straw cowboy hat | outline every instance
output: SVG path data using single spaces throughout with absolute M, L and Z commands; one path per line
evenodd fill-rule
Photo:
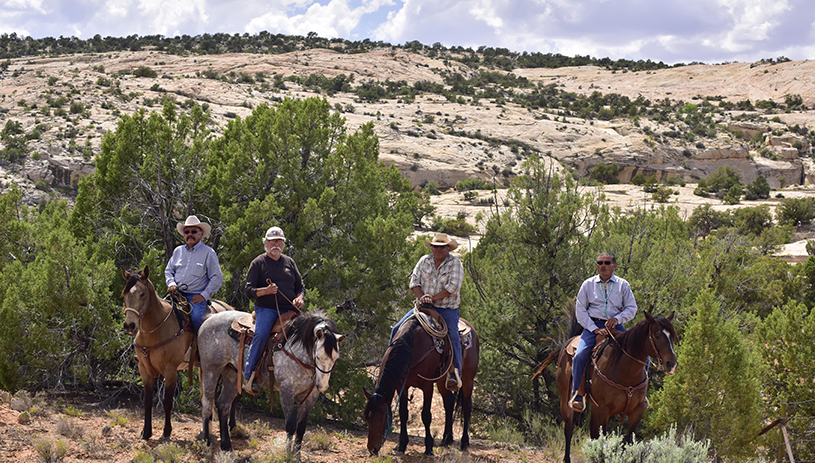
M 202 239 L 206 237 L 210 234 L 211 228 L 210 224 L 200 222 L 196 215 L 189 215 L 184 223 L 179 222 L 177 225 L 177 230 L 183 237 L 184 233 L 184 229 L 188 227 L 197 227 L 202 230 Z
M 425 243 L 428 247 L 435 246 L 449 246 L 451 250 L 455 250 L 458 246 L 458 242 L 454 239 L 450 239 L 447 234 L 441 233 L 437 233 L 434 237 L 432 241 L 425 239 Z

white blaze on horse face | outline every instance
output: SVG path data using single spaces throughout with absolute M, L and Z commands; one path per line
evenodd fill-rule
M 325 392 L 329 385 L 330 375 L 339 356 L 338 345 L 337 349 L 332 352 L 332 355 L 328 355 L 325 349 L 325 335 L 316 343 L 315 350 L 315 356 L 316 370 L 315 385 L 319 392 Z
M 674 353 L 674 349 L 671 338 L 670 334 L 667 330 L 663 330 L 663 332 L 665 335 L 668 341 L 668 344 L 672 353 Z
M 134 334 L 139 327 L 142 307 L 134 307 L 133 304 L 137 304 L 141 299 L 142 290 L 139 289 L 139 285 L 137 284 L 132 287 L 124 296 L 124 302 L 125 308 L 124 312 L 125 318 L 123 325 L 125 331 L 129 334 Z

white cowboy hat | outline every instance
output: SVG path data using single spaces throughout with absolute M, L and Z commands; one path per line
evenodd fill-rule
M 441 233 L 437 233 L 434 237 L 432 241 L 425 239 L 425 243 L 428 247 L 435 246 L 449 246 L 451 250 L 457 249 L 458 245 L 457 241 L 454 239 L 450 239 L 447 234 Z
M 282 239 L 285 243 L 286 239 L 283 230 L 279 227 L 275 226 L 268 229 L 265 234 L 263 240 L 264 242 L 277 239 Z
M 177 225 L 177 230 L 183 237 L 184 233 L 184 229 L 188 227 L 197 227 L 202 230 L 202 239 L 206 237 L 210 234 L 211 228 L 210 224 L 200 222 L 196 215 L 189 215 L 184 223 L 179 222 Z

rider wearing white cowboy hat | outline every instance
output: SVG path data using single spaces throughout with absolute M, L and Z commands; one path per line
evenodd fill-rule
M 421 257 L 411 274 L 409 286 L 418 300 L 422 304 L 430 304 L 445 321 L 454 357 L 454 370 L 447 376 L 446 387 L 450 390 L 458 390 L 461 386 L 461 376 L 462 356 L 460 338 L 458 329 L 460 296 L 460 290 L 463 280 L 463 265 L 458 258 L 450 254 L 450 250 L 455 250 L 458 246 L 457 242 L 446 234 L 437 233 L 431 241 L 425 238 L 425 244 L 431 249 L 431 253 Z M 412 316 L 413 308 L 392 328 L 391 342 L 401 324 Z
M 206 311 L 207 301 L 216 293 L 223 283 L 223 277 L 215 251 L 210 247 L 200 242 L 211 233 L 211 225 L 202 222 L 194 215 L 189 215 L 184 223 L 177 223 L 177 229 L 186 243 L 175 248 L 165 270 L 165 278 L 169 292 L 182 295 L 190 302 L 191 316 L 196 334 L 201 325 Z

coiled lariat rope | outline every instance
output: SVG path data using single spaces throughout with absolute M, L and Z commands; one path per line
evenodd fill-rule
M 416 307 L 413 315 L 416 317 L 424 331 L 434 339 L 442 339 L 447 338 L 448 344 L 451 344 L 448 333 L 446 322 L 443 317 L 439 317 L 440 328 L 436 329 L 430 321 L 428 316 L 421 312 L 420 308 Z M 446 368 L 443 367 L 441 375 L 435 378 L 427 378 L 422 375 L 417 373 L 417 376 L 422 379 L 431 382 L 435 382 L 442 378 L 446 375 L 453 363 L 454 359 L 454 356 L 451 352 L 450 361 Z M 421 363 L 430 353 L 428 350 L 421 359 L 413 364 Z

